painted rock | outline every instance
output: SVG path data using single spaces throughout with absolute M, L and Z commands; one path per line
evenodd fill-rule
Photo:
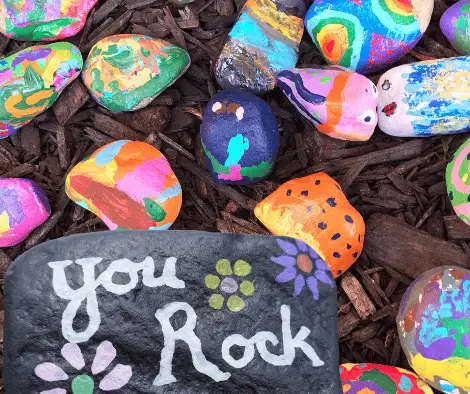
M 375 72 L 385 68 L 394 63 L 412 49 L 421 38 L 429 24 L 435 0 L 316 0 L 308 10 L 305 20 L 305 27 L 327 62 L 344 66 L 363 74 Z
M 34 229 L 46 221 L 50 214 L 50 207 L 48 199 L 43 190 L 33 181 L 27 179 L 13 178 L 0 178 L 0 248 L 8 247 L 16 245 L 23 241 Z
M 362 252 L 365 232 L 365 226 L 363 218 L 355 208 L 351 206 L 337 182 L 325 173 L 316 173 L 303 178 L 294 179 L 283 184 L 274 192 L 258 204 L 255 209 L 255 215 L 273 234 L 289 236 L 302 240 L 313 248 L 326 262 L 330 268 L 334 277 L 338 277 L 354 263 Z
M 298 59 L 298 49 L 303 33 L 303 18 L 305 14 L 305 3 L 301 0 L 248 0 L 242 10 L 239 18 L 229 33 L 228 39 L 219 56 L 216 66 L 215 73 L 218 83 L 223 88 L 238 87 L 249 90 L 255 93 L 265 93 L 275 87 L 277 73 L 283 69 L 296 67 Z
M 446 168 L 446 181 L 448 196 L 455 212 L 467 225 L 470 225 L 470 179 L 469 175 L 470 161 L 470 139 L 468 139 L 454 154 Z
M 338 67 L 322 68 L 292 69 L 282 71 L 278 74 L 277 81 L 278 86 L 304 117 L 314 124 L 319 131 L 331 137 L 344 140 L 359 141 L 366 141 L 372 136 L 378 121 L 377 111 L 378 97 L 377 89 L 373 82 L 360 74 Z
M 459 58 L 442 59 L 415 63 L 394 68 L 383 74 L 378 83 L 379 97 L 378 113 L 380 129 L 388 134 L 403 137 L 428 137 L 438 135 L 459 133 L 467 130 L 470 126 L 470 57 L 457 57 Z
M 111 229 L 160 230 L 169 228 L 177 218 L 182 204 L 182 191 L 179 183 L 167 160 L 160 151 L 148 144 L 141 142 L 123 140 L 111 143 L 102 147 L 73 168 L 66 179 L 66 193 L 73 201 L 94 213 Z
M 206 164 L 214 180 L 219 183 L 246 184 L 259 182 L 270 174 L 276 160 L 279 144 L 279 138 L 276 119 L 269 105 L 263 100 L 249 93 L 233 89 L 218 92 L 209 102 L 204 111 L 201 129 L 201 138 Z
M 343 391 L 344 394 L 358 394 L 362 393 L 366 394 L 433 394 L 432 389 L 415 374 L 402 368 L 377 364 L 367 363 L 365 364 L 344 364 L 340 366 L 340 376 L 342 381 Z
M 411 366 L 422 379 L 435 388 L 449 394 L 469 394 L 470 388 L 470 271 L 463 268 L 450 266 L 443 266 L 425 272 L 410 285 L 402 299 L 397 320 L 398 328 L 401 344 Z
M 18 40 L 37 41 L 48 41 L 57 40 L 73 36 L 82 30 L 89 12 L 97 2 L 96 0 L 0 0 L 0 32 L 10 38 Z
M 134 111 L 145 107 L 156 97 L 172 84 L 186 71 L 190 64 L 189 54 L 181 48 L 163 40 L 141 35 L 129 34 L 108 37 L 98 42 L 91 50 L 84 67 L 83 80 L 93 98 L 100 104 L 114 112 L 127 111 Z
M 83 64 L 83 60 L 79 49 L 67 42 L 58 42 L 54 44 L 34 46 L 23 50 L 0 61 L 0 138 L 4 138 L 12 134 L 51 106 L 64 89 L 79 75 Z
M 10 267 L 5 279 L 5 307 L 4 350 L 5 366 L 3 373 L 6 393 L 75 394 L 110 393 L 129 394 L 153 394 L 157 393 L 198 394 L 220 393 L 293 394 L 303 393 L 336 394 L 340 392 L 336 286 L 327 266 L 306 244 L 289 238 L 182 231 L 108 231 L 70 237 L 43 243 L 22 255 Z
M 470 55 L 470 10 L 468 0 L 461 0 L 447 9 L 447 11 L 442 15 L 440 23 L 441 30 L 457 51 L 461 54 L 466 55 Z
M 195 1 L 193 0 L 171 0 L 169 1 L 175 5 L 180 6 L 181 6 L 189 4 Z

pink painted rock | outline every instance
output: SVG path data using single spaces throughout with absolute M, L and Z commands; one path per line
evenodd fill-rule
M 0 247 L 8 247 L 16 245 L 21 242 L 37 227 L 46 221 L 50 214 L 50 207 L 48 199 L 43 190 L 34 182 L 28 179 L 10 178 L 0 179 Z

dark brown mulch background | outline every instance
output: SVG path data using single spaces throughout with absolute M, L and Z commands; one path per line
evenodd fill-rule
M 180 229 L 259 234 L 268 233 L 253 215 L 254 205 L 286 180 L 324 170 L 340 182 L 349 199 L 367 220 L 375 212 L 401 219 L 387 227 L 369 226 L 367 238 L 377 240 L 369 245 L 357 263 L 338 282 L 339 331 L 342 362 L 375 362 L 408 367 L 401 349 L 394 320 L 399 302 L 406 287 L 422 268 L 424 260 L 414 252 L 419 249 L 431 254 L 439 248 L 440 258 L 470 266 L 470 230 L 455 217 L 446 195 L 444 172 L 449 156 L 469 135 L 458 135 L 419 140 L 391 138 L 378 130 L 368 143 L 352 143 L 331 139 L 320 134 L 300 116 L 278 89 L 263 97 L 270 103 L 277 118 L 281 135 L 281 148 L 275 170 L 267 181 L 253 186 L 233 187 L 214 184 L 205 168 L 198 134 L 202 112 L 206 103 L 218 90 L 211 70 L 225 36 L 235 20 L 244 0 L 199 0 L 180 11 L 164 0 L 102 0 L 93 11 L 82 34 L 69 40 L 80 47 L 85 57 L 93 44 L 104 37 L 118 33 L 138 33 L 166 39 L 187 49 L 191 56 L 192 65 L 186 74 L 154 101 L 150 108 L 134 114 L 115 115 L 94 103 L 79 80 L 75 81 L 58 100 L 54 107 L 9 139 L 0 140 L 0 177 L 28 177 L 39 183 L 49 196 L 53 208 L 51 217 L 24 242 L 13 248 L 0 250 L 0 267 L 2 282 L 9 264 L 24 251 L 46 240 L 79 233 L 106 230 L 105 226 L 93 215 L 69 200 L 63 191 L 65 176 L 76 163 L 102 145 L 117 139 L 133 139 L 144 140 L 162 150 L 169 160 L 184 189 L 183 209 L 173 229 Z M 439 29 L 438 19 L 453 0 L 435 0 L 433 19 L 426 35 L 402 63 L 456 56 Z M 300 68 L 324 63 L 306 32 L 301 45 Z M 2 36 L 0 40 L 0 53 L 6 56 L 34 44 L 9 40 Z M 3 285 L 0 297 L 0 341 L 3 346 Z M 437 246 L 437 239 L 424 236 L 421 230 L 455 245 L 448 248 Z M 399 249 L 408 257 L 393 259 L 394 251 Z M 401 227 L 406 223 L 420 230 L 406 232 Z M 379 223 L 388 217 L 374 217 Z M 377 83 L 379 74 L 370 77 Z M 0 393 L 4 393 L 1 378 Z M 0 364 L 3 370 L 3 351 Z

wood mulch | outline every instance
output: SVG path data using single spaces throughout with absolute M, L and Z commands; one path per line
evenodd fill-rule
M 109 0 L 100 2 L 92 12 L 82 33 L 69 40 L 81 48 L 84 56 L 99 39 L 118 33 L 137 33 L 165 39 L 187 49 L 193 62 L 186 74 L 154 101 L 150 107 L 137 113 L 115 115 L 100 107 L 89 96 L 81 81 L 77 80 L 65 91 L 52 108 L 10 138 L 0 141 L 0 176 L 32 178 L 43 187 L 52 202 L 52 216 L 24 242 L 13 248 L 0 250 L 0 268 L 2 285 L 6 270 L 13 260 L 27 249 L 47 240 L 80 233 L 107 230 L 101 221 L 69 200 L 64 192 L 65 176 L 78 161 L 104 144 L 119 139 L 133 139 L 145 141 L 157 147 L 166 155 L 184 188 L 183 210 L 172 229 L 198 230 L 256 234 L 269 233 L 253 216 L 254 205 L 287 180 L 323 170 L 339 181 L 351 202 L 367 220 L 366 242 L 364 252 L 357 263 L 338 280 L 339 336 L 342 362 L 374 362 L 408 367 L 398 339 L 395 318 L 400 300 L 407 286 L 424 270 L 444 264 L 454 264 L 470 267 L 470 229 L 454 215 L 446 193 L 444 172 L 449 157 L 466 138 L 466 134 L 425 139 L 408 139 L 389 137 L 378 130 L 368 143 L 356 143 L 334 140 L 315 131 L 313 126 L 305 121 L 278 89 L 264 96 L 277 116 L 281 138 L 281 147 L 274 173 L 266 181 L 256 185 L 235 187 L 215 184 L 206 170 L 198 134 L 204 105 L 218 90 L 212 69 L 226 34 L 235 21 L 244 0 L 200 0 L 179 10 L 165 0 Z M 440 31 L 438 20 L 452 0 L 435 0 L 435 9 L 430 27 L 422 40 L 400 63 L 457 56 Z M 325 63 L 306 32 L 301 45 L 300 68 Z M 3 35 L 0 39 L 0 54 L 6 56 L 34 44 L 6 39 Z M 0 367 L 3 371 L 3 285 L 0 297 Z M 378 74 L 370 77 L 377 83 Z M 4 393 L 1 377 L 0 393 Z

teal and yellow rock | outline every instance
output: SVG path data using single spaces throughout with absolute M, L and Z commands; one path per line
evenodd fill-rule
M 145 107 L 156 97 L 172 84 L 186 71 L 190 64 L 189 54 L 183 49 L 168 42 L 141 35 L 125 34 L 108 37 L 98 42 L 91 50 L 84 67 L 83 80 L 93 98 L 100 104 L 114 112 L 127 111 L 134 111 Z
M 0 61 L 0 138 L 5 138 L 12 134 L 51 106 L 63 90 L 79 75 L 83 65 L 83 60 L 79 49 L 67 42 L 59 42 L 54 44 L 35 46 L 23 50 Z

